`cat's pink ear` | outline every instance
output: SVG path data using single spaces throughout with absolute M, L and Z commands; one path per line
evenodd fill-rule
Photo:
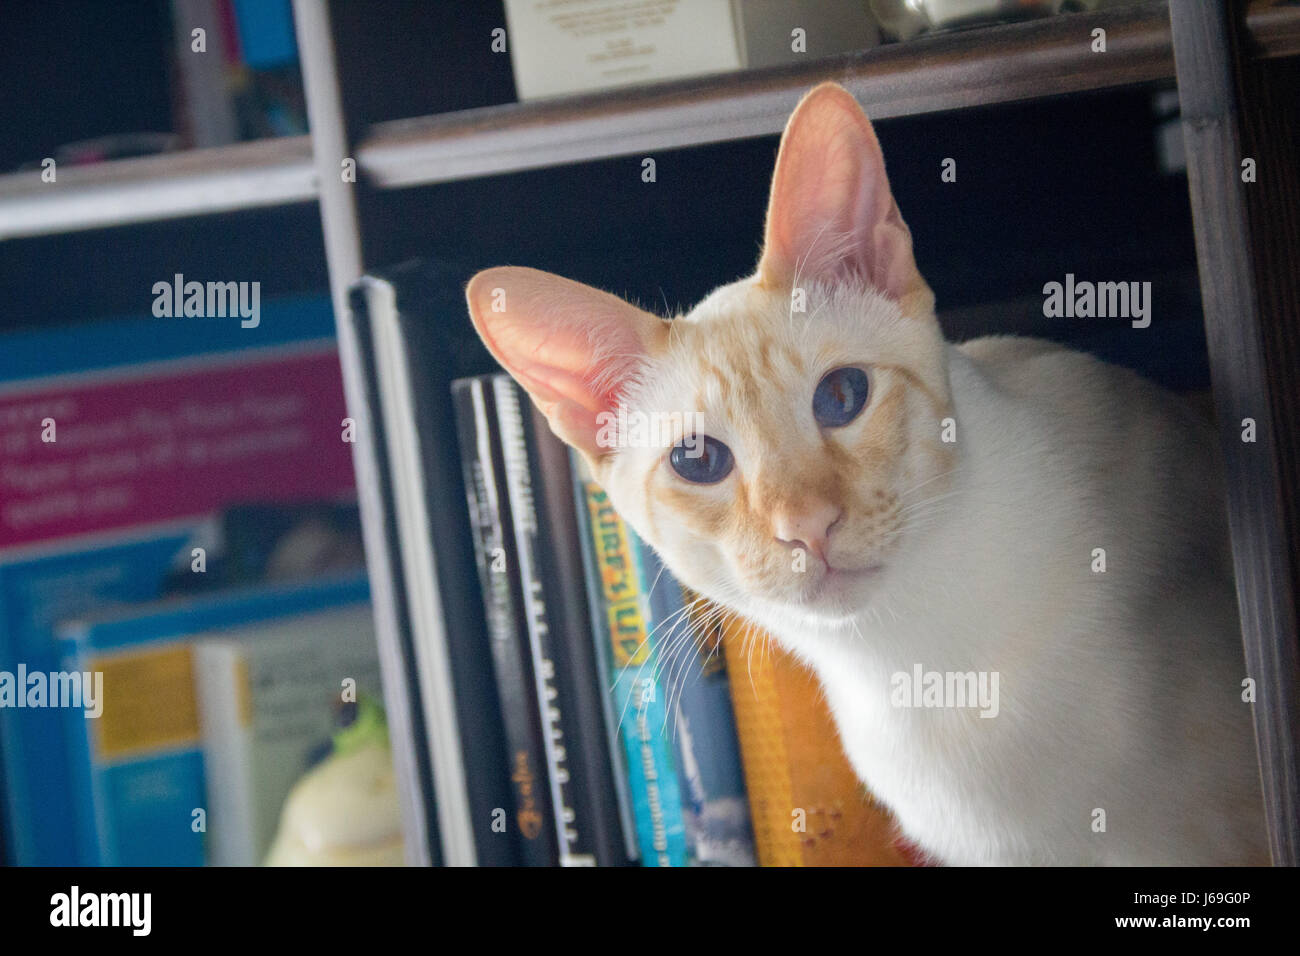
M 831 281 L 857 280 L 899 301 L 917 291 L 929 292 L 914 262 L 910 231 L 901 218 L 889 187 L 882 153 L 870 122 L 850 93 L 835 83 L 824 83 L 806 95 L 789 120 L 782 136 L 768 210 L 764 249 L 758 272 L 761 283 L 772 288 L 786 288 L 805 277 Z
M 621 389 L 636 375 L 646 359 L 663 344 L 667 332 L 664 321 L 610 294 L 552 274 L 528 268 L 502 267 L 478 272 L 469 283 L 466 294 L 473 323 L 492 354 L 532 397 L 560 438 L 596 460 L 609 450 L 598 443 L 603 413 L 616 413 Z

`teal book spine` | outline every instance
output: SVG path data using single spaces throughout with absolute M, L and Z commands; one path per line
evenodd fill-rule
M 674 757 L 664 691 L 654 639 L 646 625 L 651 612 L 639 554 L 641 543 L 614 509 L 603 489 L 582 469 L 574 469 L 578 510 L 598 654 L 607 674 L 612 707 L 609 714 L 619 750 L 616 766 L 621 765 L 642 866 L 687 866 L 692 862 L 688 851 L 680 780 Z

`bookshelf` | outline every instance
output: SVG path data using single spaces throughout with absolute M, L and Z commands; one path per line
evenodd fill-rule
M 1278 223 L 1261 208 L 1248 212 L 1234 184 L 1242 144 L 1238 98 L 1262 78 L 1262 62 L 1300 54 L 1300 8 L 1251 6 L 1240 30 L 1226 3 L 1177 0 L 941 36 L 818 61 L 806 67 L 775 69 L 534 104 L 511 105 L 378 124 L 351 142 L 346 138 L 327 12 L 310 0 L 295 0 L 317 164 L 324 183 L 345 156 L 356 155 L 361 173 L 378 189 L 409 187 L 659 150 L 735 140 L 778 132 L 801 93 L 821 79 L 839 80 L 876 120 L 1061 95 L 1173 78 L 1183 98 L 1190 184 L 1211 368 L 1230 478 L 1230 522 L 1246 659 L 1270 701 L 1254 710 L 1273 863 L 1300 865 L 1300 666 L 1297 662 L 1298 526 L 1296 439 L 1300 408 L 1294 375 L 1300 356 L 1293 328 L 1300 287 L 1294 269 L 1257 279 L 1247 249 L 1262 255 L 1294 237 L 1295 223 Z M 345 289 L 364 273 L 366 242 L 358 231 L 357 192 L 333 183 L 321 193 L 321 211 L 335 305 L 345 307 Z M 1251 413 L 1267 434 L 1284 436 L 1262 455 L 1245 455 L 1235 424 Z M 1106 31 L 1108 53 L 1094 55 L 1085 39 L 1098 27 Z M 1276 122 L 1261 110 L 1243 123 Z M 374 463 L 359 462 L 361 482 Z M 1259 395 L 1271 395 L 1272 406 L 1260 408 Z M 349 394 L 360 396 L 360 384 L 348 382 Z
M 1146 1 L 1128 7 L 935 36 L 814 61 L 805 66 L 772 68 L 544 102 L 501 105 L 374 124 L 348 143 L 347 155 L 357 158 L 359 180 L 380 188 L 400 188 L 631 154 L 640 151 L 700 145 L 778 133 L 801 93 L 822 80 L 838 80 L 867 105 L 877 120 L 1145 83 L 1175 77 L 1168 4 Z M 49 190 L 30 172 L 0 175 L 0 238 L 16 238 L 318 200 L 320 194 L 309 137 L 286 137 L 60 171 L 60 189 Z M 1251 5 L 1246 21 L 1251 56 L 1267 60 L 1300 54 L 1300 9 Z M 1107 31 L 1108 53 L 1098 56 L 1076 41 L 1099 25 Z M 304 66 L 320 57 L 301 37 Z
M 60 170 L 57 190 L 40 181 L 39 170 L 0 175 L 0 240 L 57 234 L 312 201 L 319 196 L 312 160 L 312 144 L 306 136 L 269 139 Z
M 832 79 L 846 86 L 877 121 L 1169 81 L 1177 83 L 1188 128 L 1186 146 L 1209 355 L 1220 416 L 1229 424 L 1249 414 L 1259 420 L 1260 442 L 1246 455 L 1233 427 L 1222 436 L 1233 482 L 1230 510 L 1246 658 L 1268 697 L 1255 711 L 1274 863 L 1300 865 L 1300 769 L 1297 764 L 1300 693 L 1296 622 L 1300 464 L 1299 336 L 1296 330 L 1300 282 L 1293 264 L 1296 223 L 1273 212 L 1300 204 L 1286 144 L 1295 142 L 1294 104 L 1268 94 L 1273 77 L 1294 81 L 1300 49 L 1300 6 L 1250 3 L 1239 18 L 1230 0 L 1164 0 L 923 38 L 799 65 L 686 80 L 537 103 L 508 104 L 350 127 L 345 118 L 330 6 L 320 0 L 293 0 L 312 134 L 62 170 L 57 191 L 40 182 L 39 170 L 0 175 L 0 239 L 21 240 L 114 228 L 318 202 L 335 313 L 348 309 L 347 290 L 368 268 L 375 239 L 362 226 L 383 193 L 645 153 L 732 142 L 778 133 L 800 95 L 817 82 Z M 427 862 L 428 794 L 405 709 L 389 702 L 406 824 L 415 862 Z M 1291 170 L 1244 198 L 1231 184 L 1243 149 Z M 382 562 L 371 561 L 371 590 L 378 614 L 392 614 L 400 598 Z M 346 379 L 349 408 L 364 409 L 363 383 Z M 368 554 L 379 554 L 374 535 L 381 516 L 364 514 Z M 377 481 L 375 461 L 356 459 L 358 482 Z M 1087 41 L 1095 27 L 1106 30 L 1107 53 L 1093 54 Z M 359 185 L 342 181 L 339 163 L 356 159 Z M 357 347 L 340 323 L 341 348 Z M 974 309 L 969 321 L 986 325 L 991 317 Z

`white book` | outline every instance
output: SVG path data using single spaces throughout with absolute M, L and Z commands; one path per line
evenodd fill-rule
M 505 0 L 507 40 L 520 101 L 786 63 L 875 46 L 879 41 L 879 32 L 864 0 L 561 0 Z
M 337 726 L 337 713 L 353 692 L 382 698 L 372 611 L 368 602 L 206 635 L 197 635 L 194 664 L 207 793 L 208 860 L 215 865 L 248 866 L 261 864 L 274 838 L 283 805 L 294 785 L 328 744 Z

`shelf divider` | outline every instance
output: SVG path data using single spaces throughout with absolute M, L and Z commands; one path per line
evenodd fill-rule
M 360 349 L 349 317 L 349 287 L 364 274 L 364 263 L 354 182 L 344 181 L 342 162 L 350 153 L 344 121 L 334 44 L 328 5 L 320 0 L 293 0 L 295 28 L 300 55 L 320 202 L 320 209 L 340 356 L 356 355 Z M 372 607 L 376 618 L 385 703 L 401 816 L 406 864 L 430 865 L 430 818 L 419 756 L 414 705 L 403 689 L 409 686 L 405 662 L 382 637 L 398 626 L 398 596 L 395 585 L 396 568 L 392 566 L 384 539 L 384 516 L 377 510 L 375 497 L 364 490 L 380 482 L 378 462 L 368 453 L 369 442 L 363 441 L 352 444 Z M 348 413 L 364 435 L 373 428 L 358 361 L 341 360 Z
M 1247 677 L 1255 680 L 1257 697 L 1252 707 L 1273 865 L 1300 865 L 1300 737 L 1300 666 L 1297 662 L 1297 597 L 1291 561 L 1296 552 L 1295 529 L 1287 520 L 1300 505 L 1280 480 L 1282 463 L 1296 436 L 1285 428 L 1279 433 L 1273 403 L 1278 402 L 1294 426 L 1297 403 L 1295 362 L 1300 361 L 1300 347 L 1271 336 L 1274 355 L 1266 355 L 1264 321 L 1277 330 L 1295 318 L 1264 311 L 1270 300 L 1261 298 L 1261 289 L 1272 284 L 1276 293 L 1289 282 L 1291 301 L 1295 300 L 1296 274 L 1257 276 L 1253 259 L 1277 229 L 1276 223 L 1249 220 L 1247 191 L 1264 187 L 1241 181 L 1242 141 L 1237 101 L 1241 91 L 1234 78 L 1232 28 L 1223 0 L 1172 0 L 1171 13 L 1208 353 L 1226 471 L 1228 513 Z M 1261 176 L 1277 177 L 1289 157 L 1278 156 L 1276 165 L 1261 163 Z M 1258 441 L 1244 443 L 1241 430 L 1246 418 L 1255 420 Z M 1284 210 L 1279 203 L 1270 213 L 1275 220 Z
M 1175 66 L 1166 0 L 1153 0 L 1131 6 L 942 34 L 795 65 L 717 75 L 554 100 L 516 104 L 375 124 L 356 146 L 361 177 L 379 188 L 398 188 L 777 134 L 800 96 L 819 81 L 836 79 L 853 92 L 875 120 L 1060 95 L 1172 79 Z M 53 234 L 306 201 L 319 197 L 309 137 L 294 137 L 60 170 L 57 184 L 42 184 L 39 170 L 0 175 L 0 239 Z M 1251 56 L 1273 58 L 1300 54 L 1300 6 L 1267 7 L 1255 2 L 1247 18 Z M 1092 30 L 1106 30 L 1107 52 L 1092 53 Z

